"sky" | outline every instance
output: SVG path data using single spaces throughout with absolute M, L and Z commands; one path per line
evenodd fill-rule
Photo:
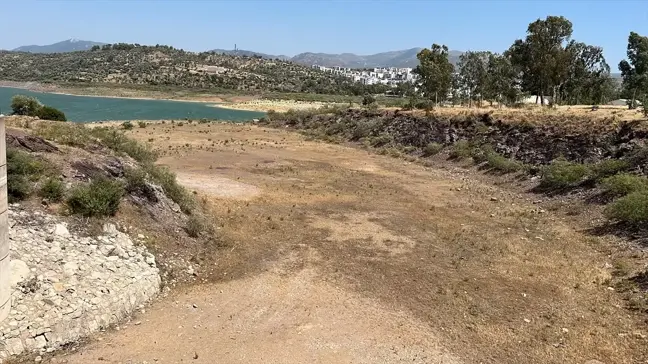
M 453 50 L 487 50 L 502 53 L 516 40 L 524 37 L 529 23 L 549 15 L 563 15 L 573 23 L 573 39 L 603 47 L 606 58 L 614 73 L 619 61 L 625 57 L 628 36 L 631 30 L 648 36 L 648 7 L 645 0 L 609 1 L 593 1 L 511 0 L 507 1 L 467 0 L 444 1 L 440 0 L 321 0 L 263 1 L 243 0 L 235 1 L 213 0 L 68 0 L 0 0 L 3 15 L 0 19 L 0 49 L 11 49 L 24 45 L 44 45 L 71 38 L 113 43 L 165 44 L 191 51 L 237 48 L 276 55 L 281 54 L 291 56 L 304 52 L 373 54 L 380 52 L 430 46 L 434 43 L 444 44 Z

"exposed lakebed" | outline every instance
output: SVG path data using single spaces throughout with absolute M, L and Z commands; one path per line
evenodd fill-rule
M 206 103 L 160 100 L 149 100 L 122 98 L 82 96 L 37 92 L 16 88 L 0 87 L 0 113 L 7 114 L 11 111 L 10 107 L 11 99 L 14 95 L 21 94 L 35 97 L 40 100 L 43 104 L 55 107 L 63 111 L 69 121 L 82 122 L 117 120 L 145 120 L 178 119 L 200 119 L 204 118 L 233 121 L 245 121 L 262 117 L 265 113 L 257 112 L 225 109 Z

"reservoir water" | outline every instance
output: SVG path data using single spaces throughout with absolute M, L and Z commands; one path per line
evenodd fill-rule
M 146 100 L 119 98 L 77 96 L 28 91 L 23 89 L 0 87 L 0 112 L 6 115 L 11 113 L 11 98 L 15 95 L 19 94 L 36 97 L 42 104 L 54 107 L 63 111 L 69 121 L 84 122 L 115 120 L 139 120 L 200 119 L 204 118 L 233 121 L 246 121 L 262 117 L 265 113 L 257 112 L 225 109 L 212 106 L 206 103 L 157 100 Z

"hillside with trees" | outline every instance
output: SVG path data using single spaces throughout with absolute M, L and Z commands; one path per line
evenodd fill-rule
M 290 62 L 276 59 L 271 60 L 258 57 L 225 55 L 214 52 L 194 53 L 163 45 L 149 46 L 120 43 L 93 47 L 88 51 L 63 53 L 40 54 L 17 52 L 0 52 L 0 79 L 10 81 L 33 81 L 60 84 L 110 84 L 160 86 L 171 88 L 200 89 L 215 89 L 248 92 L 261 92 L 265 91 L 334 94 L 352 94 L 361 95 L 368 92 L 381 92 L 380 86 L 365 86 L 344 78 Z

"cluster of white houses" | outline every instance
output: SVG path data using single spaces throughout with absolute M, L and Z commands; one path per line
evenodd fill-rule
M 417 75 L 414 74 L 412 68 L 405 68 L 389 67 L 366 69 L 356 69 L 341 67 L 327 67 L 318 65 L 314 65 L 311 67 L 322 71 L 338 75 L 352 79 L 356 82 L 359 82 L 367 85 L 378 84 L 391 85 L 395 86 L 399 83 L 406 82 L 412 82 L 416 80 Z

